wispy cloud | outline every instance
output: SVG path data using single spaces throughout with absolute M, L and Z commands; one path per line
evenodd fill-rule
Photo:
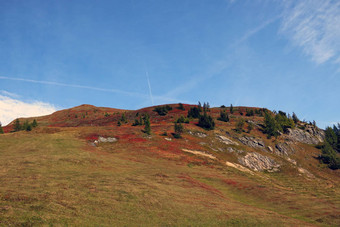
M 149 76 L 148 71 L 146 71 L 146 75 L 148 84 L 149 92 L 152 104 L 153 106 L 154 104 L 154 100 L 153 99 L 151 86 Z
M 70 84 L 55 82 L 50 81 L 34 80 L 30 79 L 18 78 L 8 77 L 0 76 L 0 79 L 9 80 L 20 81 L 34 83 L 41 84 L 58 86 L 67 87 L 77 88 L 93 90 L 107 92 L 117 93 L 130 96 L 134 96 L 143 97 L 147 98 L 147 95 L 139 93 L 134 92 L 124 91 L 116 89 L 111 89 L 101 88 L 90 86 L 82 85 Z
M 295 46 L 301 47 L 306 55 L 310 56 L 312 60 L 318 64 L 321 64 L 331 60 L 335 63 L 340 57 L 340 1 L 322 0 L 324 1 L 317 0 L 297 1 L 284 1 L 284 13 L 282 22 L 280 32 L 289 38 Z
M 0 79 L 6 80 L 19 81 L 31 83 L 42 84 L 47 85 L 58 86 L 75 88 L 93 90 L 97 91 L 115 93 L 119 94 L 124 95 L 141 98 L 148 99 L 150 98 L 149 95 L 141 93 L 126 91 L 116 89 L 112 89 L 102 88 L 90 86 L 73 84 L 69 84 L 50 81 L 36 80 L 21 78 L 16 78 L 10 77 L 0 76 Z M 156 99 L 162 102 L 178 102 L 179 100 L 174 98 L 162 96 L 159 96 L 153 95 L 151 100 Z M 8 94 L 7 94 L 8 96 L 12 96 Z
M 14 98 L 19 98 L 20 96 L 14 93 L 9 92 L 4 90 L 0 90 L 0 94 L 5 95 L 3 96 L 8 96 Z
M 234 43 L 231 45 L 236 46 L 244 42 L 265 28 L 269 25 L 273 23 L 279 19 L 284 15 L 282 14 L 281 14 L 269 19 L 265 21 L 256 27 L 253 28 L 249 30 L 239 39 Z
M 48 103 L 37 101 L 30 102 L 26 102 L 10 97 L 2 95 L 0 95 L 0 120 L 3 125 L 6 125 L 15 119 L 21 117 L 30 117 L 47 115 L 52 113 L 56 111 L 58 109 L 53 105 Z

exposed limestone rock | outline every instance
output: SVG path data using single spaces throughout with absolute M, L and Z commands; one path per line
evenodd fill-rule
M 305 130 L 299 129 L 300 128 L 291 129 L 289 128 L 287 132 L 287 134 L 288 138 L 294 141 L 310 144 L 317 144 L 324 141 L 324 139 L 325 135 L 323 130 L 319 129 L 309 125 L 307 125 Z
M 269 146 L 267 147 L 270 152 L 273 153 L 273 148 Z
M 298 171 L 303 174 L 304 174 L 309 178 L 315 178 L 313 174 L 312 174 L 308 171 L 307 170 L 300 167 L 298 167 Z
M 96 146 L 97 145 L 100 143 L 111 143 L 119 141 L 115 138 L 113 137 L 107 137 L 107 138 L 99 136 L 97 140 L 94 141 L 92 145 Z
M 243 136 L 243 137 L 238 138 L 241 143 L 248 146 L 255 148 L 264 148 L 265 146 L 264 142 L 260 139 L 257 139 L 254 137 Z
M 207 134 L 200 132 L 196 132 L 188 131 L 189 134 L 195 136 L 202 138 L 206 137 L 207 135 Z
M 273 159 L 255 152 L 251 153 L 249 153 L 245 156 L 241 158 L 239 158 L 239 162 L 243 165 L 255 171 L 263 171 L 265 170 L 269 172 L 274 172 L 279 171 L 279 169 L 280 165 L 276 163 Z
M 233 147 L 228 147 L 227 150 L 228 152 L 233 153 L 235 152 L 240 154 L 244 152 L 245 152 L 245 151 L 232 148 Z
M 218 135 L 216 136 L 218 140 L 227 145 L 238 145 L 238 143 L 233 141 L 230 139 L 226 137 L 221 135 Z
M 98 138 L 98 142 L 105 142 L 103 143 L 109 142 L 110 143 L 115 142 L 118 140 L 116 138 L 112 137 L 106 137 L 108 138 L 102 137 L 101 136 Z
M 164 139 L 168 141 L 172 141 L 172 139 L 167 137 L 165 138 Z
M 240 171 L 249 173 L 253 175 L 254 173 L 250 170 L 238 164 L 234 163 L 233 163 L 226 161 L 226 162 L 225 164 L 230 167 L 240 170 Z
M 279 143 L 275 145 L 275 149 L 274 151 L 277 155 L 284 156 L 288 156 L 290 154 L 294 153 L 295 151 L 293 147 L 288 143 L 286 142 L 282 142 L 284 143 Z

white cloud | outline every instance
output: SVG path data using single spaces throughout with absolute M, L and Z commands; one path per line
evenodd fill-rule
M 302 48 L 303 52 L 319 65 L 332 59 L 336 61 L 335 59 L 339 59 L 340 55 L 340 1 L 322 0 L 315 0 L 297 1 L 285 1 L 284 4 L 285 7 L 280 32 L 288 37 L 294 45 Z
M 56 107 L 48 103 L 40 102 L 39 101 L 27 102 L 21 101 L 12 97 L 4 96 L 5 95 L 0 95 L 0 120 L 2 124 L 3 125 L 7 125 L 9 123 L 13 120 L 19 117 L 30 117 L 47 115 L 52 113 L 56 111 Z M 5 94 L 6 92 L 1 91 L 2 94 Z

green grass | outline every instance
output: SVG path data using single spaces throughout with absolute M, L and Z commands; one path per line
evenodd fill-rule
M 339 225 L 339 201 L 334 200 L 339 197 L 338 189 L 324 190 L 325 181 L 313 182 L 302 177 L 280 174 L 261 174 L 266 177 L 251 176 L 223 166 L 217 163 L 205 165 L 199 162 L 188 162 L 187 160 L 196 158 L 184 153 L 171 156 L 167 153 L 161 153 L 159 142 L 165 140 L 156 136 L 144 143 L 123 143 L 122 141 L 97 147 L 93 147 L 84 140 L 81 135 L 101 128 L 73 128 L 57 131 L 53 133 L 23 132 L 0 135 L 0 225 L 9 225 L 28 226 L 32 225 L 111 226 L 285 226 L 318 225 Z M 179 140 L 178 144 L 186 144 L 185 140 Z M 136 136 L 143 136 L 138 131 Z

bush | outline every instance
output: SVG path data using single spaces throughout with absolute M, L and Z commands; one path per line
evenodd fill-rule
M 245 122 L 243 118 L 240 118 L 237 123 L 236 126 L 236 130 L 235 128 L 236 132 L 240 133 L 244 130 L 243 129 Z
M 227 113 L 226 115 L 226 111 L 220 111 L 220 116 L 221 117 L 217 118 L 217 120 L 227 122 L 229 122 L 229 117 Z
M 31 123 L 30 125 L 27 120 L 26 120 L 23 125 L 22 128 L 23 130 L 27 131 L 31 131 L 32 129 Z
M 187 117 L 190 118 L 199 118 L 200 116 L 200 112 L 201 112 L 198 107 L 193 107 L 189 109 Z
M 322 153 L 319 158 L 324 163 L 328 165 L 328 167 L 334 170 L 339 169 L 340 167 L 340 159 L 338 155 L 333 149 L 331 145 L 326 141 L 323 148 L 322 149 Z
M 253 130 L 254 126 L 255 125 L 251 122 L 248 122 L 248 127 L 247 125 L 248 133 L 252 132 L 250 131 Z
M 151 133 L 150 118 L 148 114 L 147 113 L 144 117 L 144 125 L 145 123 L 144 132 L 149 135 L 151 134 Z
M 123 113 L 120 120 L 122 123 L 127 123 L 127 119 L 125 115 L 125 113 Z
M 203 116 L 202 114 L 199 118 L 198 126 L 199 126 L 205 129 L 210 130 L 214 129 L 215 125 L 215 123 L 212 117 L 208 115 L 207 115 L 206 111 Z
M 165 116 L 168 112 L 168 111 L 172 110 L 172 107 L 168 105 L 164 106 L 161 106 L 155 107 L 153 111 L 157 112 L 160 116 Z
M 21 124 L 20 123 L 19 119 L 16 119 L 15 123 L 14 124 L 14 131 L 16 132 L 21 130 L 22 128 Z
M 180 123 L 175 123 L 174 126 L 175 134 L 174 132 L 174 137 L 177 138 L 181 138 L 181 134 L 183 133 L 184 129 L 183 125 Z
M 254 116 L 254 110 L 253 109 L 249 109 L 251 110 L 246 109 L 246 116 Z
M 32 123 L 32 126 L 33 128 L 38 126 L 38 124 L 35 118 Z
M 277 137 L 280 133 L 278 124 L 276 123 L 275 119 L 270 113 L 266 112 L 265 114 L 264 125 L 264 134 L 265 132 L 268 136 L 268 138 L 272 138 L 270 137 L 273 136 Z
M 176 123 L 184 123 L 188 124 L 189 123 L 189 119 L 181 115 L 177 120 Z
M 0 134 L 3 134 L 4 133 L 1 122 L 0 123 Z
M 184 110 L 185 110 L 185 109 L 182 103 L 179 103 L 179 107 L 178 105 L 177 109 Z

